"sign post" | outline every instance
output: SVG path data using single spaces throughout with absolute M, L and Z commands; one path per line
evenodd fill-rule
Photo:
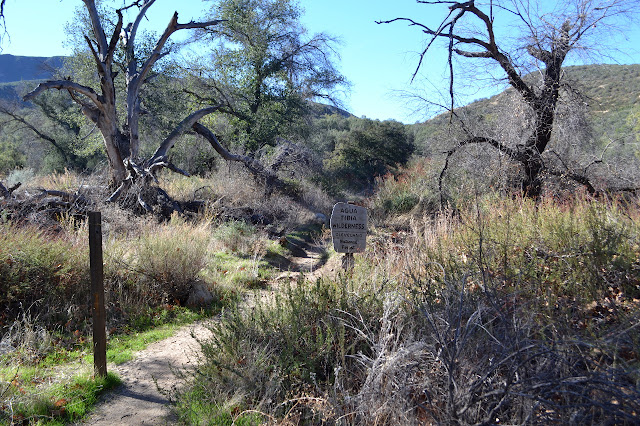
M 363 207 L 351 204 L 341 202 L 334 205 L 330 220 L 330 225 L 332 236 L 334 250 L 338 253 L 345 253 L 343 260 L 343 269 L 350 269 L 354 266 L 353 253 L 357 253 L 364 252 L 366 247 L 367 223 L 367 209 Z
M 106 350 L 106 328 L 104 298 L 103 261 L 102 243 L 101 216 L 101 212 L 88 212 L 89 228 L 90 268 L 93 326 L 94 369 L 96 376 L 105 377 L 107 373 Z

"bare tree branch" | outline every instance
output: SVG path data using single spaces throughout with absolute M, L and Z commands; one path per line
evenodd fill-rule
M 65 90 L 85 96 L 91 100 L 98 109 L 103 110 L 104 108 L 103 98 L 91 88 L 68 80 L 57 80 L 53 81 L 49 81 L 41 83 L 32 91 L 23 96 L 24 101 L 29 101 L 42 92 L 51 89 Z
M 194 112 L 184 119 L 176 127 L 158 148 L 147 163 L 151 164 L 155 163 L 158 159 L 165 157 L 170 149 L 174 146 L 176 139 L 187 131 L 189 131 L 196 122 L 207 115 L 219 110 L 220 106 L 211 106 L 213 107 L 204 108 Z
M 532 14 L 529 1 L 511 0 L 512 7 L 506 7 L 507 2 L 496 4 L 499 9 L 513 15 L 525 24 L 528 34 L 524 34 L 526 44 L 522 47 L 541 68 L 539 81 L 525 81 L 513 56 L 501 47 L 497 40 L 494 27 L 496 20 L 493 13 L 493 2 L 483 6 L 490 10 L 486 13 L 472 1 L 418 1 L 433 8 L 442 7 L 444 17 L 437 27 L 421 24 L 410 18 L 397 18 L 377 23 L 389 23 L 403 21 L 419 28 L 427 37 L 426 47 L 422 52 L 412 77 L 414 79 L 423 65 L 425 56 L 434 47 L 434 41 L 439 39 L 447 42 L 449 77 L 450 112 L 454 110 L 454 78 L 453 55 L 471 59 L 489 59 L 503 71 L 512 87 L 532 111 L 530 130 L 522 134 L 524 140 L 515 142 L 515 148 L 511 148 L 493 138 L 473 135 L 460 145 L 475 143 L 487 143 L 521 164 L 524 169 L 524 192 L 535 198 L 540 195 L 541 187 L 540 174 L 545 167 L 541 156 L 547 150 L 552 137 L 563 75 L 562 68 L 567 55 L 573 50 L 580 48 L 583 38 L 601 24 L 620 14 L 635 10 L 633 3 L 628 0 L 573 0 L 569 6 L 561 6 L 563 13 L 549 14 Z M 448 152 L 445 169 L 452 154 Z

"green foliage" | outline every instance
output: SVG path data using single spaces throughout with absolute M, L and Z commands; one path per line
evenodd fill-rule
M 213 282 L 224 283 L 234 289 L 249 289 L 262 288 L 266 287 L 268 280 L 274 275 L 272 267 L 256 253 L 252 256 L 240 253 L 231 254 L 225 253 L 216 253 L 205 271 L 205 277 Z
M 80 171 L 95 168 L 98 163 L 104 159 L 102 150 L 103 144 L 100 134 L 95 127 L 87 122 L 78 105 L 73 102 L 65 93 L 47 91 L 37 97 L 34 101 L 41 115 L 37 114 L 36 111 L 30 111 L 28 118 L 32 123 L 46 138 L 41 138 L 41 143 L 46 147 L 46 154 L 43 160 L 44 165 L 43 170 L 44 172 L 65 170 L 65 168 Z
M 325 161 L 325 166 L 331 180 L 339 187 L 354 189 L 371 186 L 377 176 L 381 176 L 394 171 L 408 161 L 414 150 L 412 138 L 401 123 L 390 121 L 383 122 L 366 120 L 349 119 L 349 131 L 341 133 L 335 140 L 335 146 L 331 154 Z
M 636 140 L 640 141 L 640 106 L 638 106 L 634 108 L 632 112 L 629 116 L 627 120 L 628 120 L 629 125 L 631 125 L 635 134 L 635 136 Z
M 221 113 L 225 115 L 231 127 L 226 140 L 252 152 L 265 145 L 275 145 L 278 137 L 291 137 L 301 132 L 305 125 L 302 119 L 309 111 L 308 101 L 318 97 L 331 97 L 332 90 L 347 84 L 333 64 L 335 41 L 325 34 L 317 34 L 308 38 L 300 22 L 301 10 L 295 1 L 255 0 L 224 0 L 215 5 L 210 12 L 213 18 L 226 20 L 211 31 L 213 44 L 212 57 L 204 67 L 207 78 L 199 80 L 201 97 L 213 104 L 222 104 Z M 215 127 L 221 128 L 222 122 Z
M 18 145 L 14 142 L 1 140 L 0 143 L 0 175 L 9 173 L 12 170 L 18 168 L 23 168 L 25 165 L 26 158 L 23 152 L 19 151 Z

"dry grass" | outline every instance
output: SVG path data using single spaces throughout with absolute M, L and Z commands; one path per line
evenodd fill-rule
M 332 282 L 304 283 L 274 304 L 259 305 L 244 318 L 238 313 L 222 319 L 213 341 L 206 343 L 201 377 L 180 402 L 193 423 L 206 412 L 220 419 L 239 413 L 261 413 L 258 418 L 287 423 L 396 424 L 589 423 L 633 424 L 640 409 L 640 393 L 637 388 L 640 342 L 635 332 L 640 314 L 640 268 L 637 261 L 640 255 L 640 209 L 633 205 L 594 202 L 580 197 L 560 203 L 548 199 L 536 204 L 526 200 L 487 197 L 454 212 L 411 217 L 400 230 L 374 229 L 366 254 L 357 256 L 356 269 Z M 215 407 L 202 405 L 201 395 L 209 395 Z M 332 286 L 347 290 L 343 293 L 330 293 Z M 192 399 L 199 399 L 199 409 L 189 405 Z M 313 360 L 323 360 L 319 371 Z

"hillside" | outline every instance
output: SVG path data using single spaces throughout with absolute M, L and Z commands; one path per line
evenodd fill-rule
M 565 81 L 571 88 L 583 94 L 587 103 L 590 120 L 596 139 L 609 131 L 622 129 L 628 127 L 628 117 L 632 110 L 640 105 L 640 64 L 628 65 L 615 65 L 607 64 L 603 65 L 572 66 L 565 68 L 566 75 Z M 428 154 L 431 143 L 443 133 L 449 121 L 449 115 L 445 113 L 423 123 L 411 125 L 416 135 L 416 145 L 424 154 Z M 478 100 L 460 109 L 467 117 L 489 117 L 497 113 L 508 95 L 514 92 L 511 88 L 490 98 Z
M 54 74 L 55 70 L 61 67 L 63 62 L 64 58 L 59 56 L 55 57 L 36 57 L 18 56 L 6 54 L 0 55 L 0 99 L 11 101 L 20 101 L 21 97 L 20 94 L 36 86 L 37 81 L 51 78 Z
M 29 80 L 36 80 L 47 79 L 51 77 L 56 69 L 61 67 L 64 58 L 60 56 L 50 57 L 38 57 L 16 56 L 3 53 L 0 57 L 0 83 L 6 83 Z

